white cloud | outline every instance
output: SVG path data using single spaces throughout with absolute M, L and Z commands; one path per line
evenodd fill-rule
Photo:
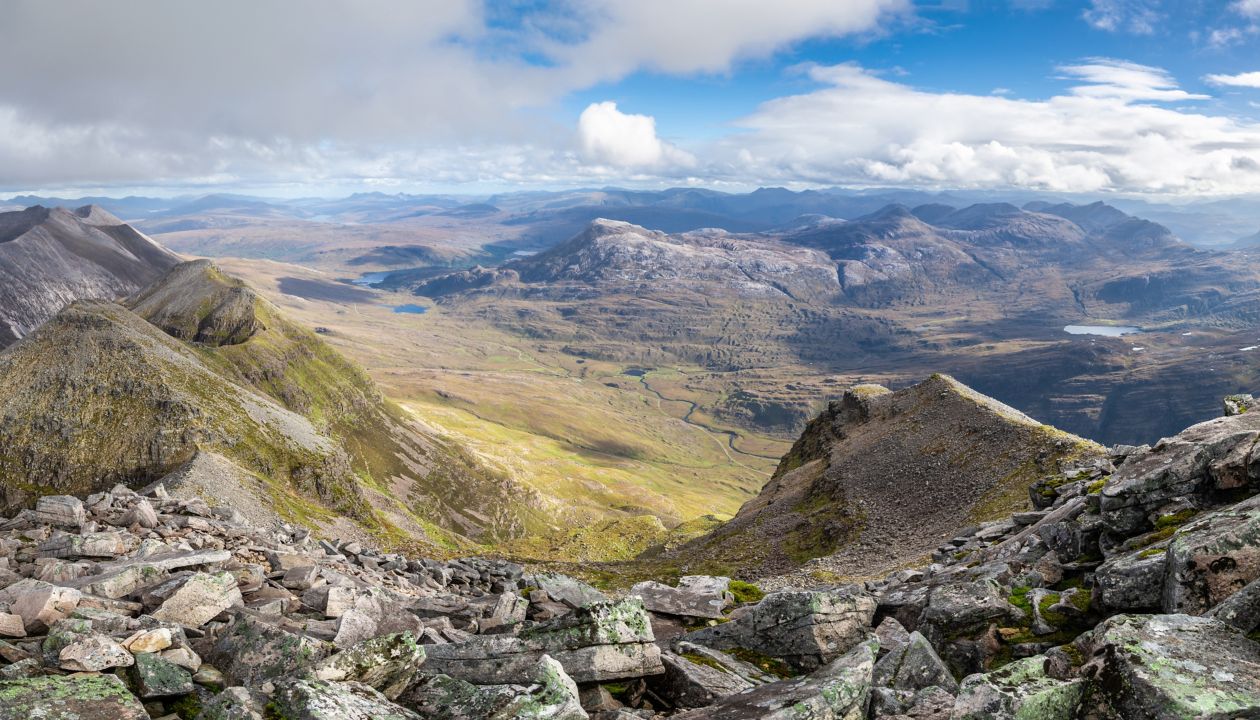
M 1139 100 L 1167 102 L 1204 99 L 1208 96 L 1191 94 L 1180 89 L 1175 79 L 1163 69 L 1109 58 L 1094 58 L 1082 64 L 1062 66 L 1058 69 L 1069 77 L 1083 80 L 1087 84 L 1072 88 L 1072 93 L 1081 97 L 1110 98 L 1135 101 Z
M 1233 75 L 1225 74 L 1212 74 L 1205 76 L 1204 80 L 1211 84 L 1221 86 L 1252 88 L 1260 88 L 1260 71 L 1248 72 Z
M 1154 33 L 1158 24 L 1164 17 L 1155 9 L 1158 5 L 1158 0 L 1091 0 L 1090 7 L 1083 12 L 1084 19 L 1094 28 L 1111 32 L 1128 32 L 1141 35 L 1149 35 Z M 1243 0 L 1248 3 L 1254 0 Z
M 589 105 L 580 115 L 577 129 L 580 148 L 584 158 L 593 164 L 629 169 L 661 169 L 671 167 L 695 165 L 694 157 L 657 137 L 654 118 L 646 115 L 622 113 L 614 102 L 606 101 Z
M 997 96 L 930 92 L 882 79 L 855 65 L 814 68 L 812 77 L 827 86 L 811 93 L 772 100 L 738 123 L 747 132 L 723 140 L 707 156 L 721 158 L 722 172 L 764 183 L 793 181 L 829 184 L 906 185 L 926 187 L 1019 188 L 1079 192 L 1109 191 L 1168 194 L 1214 194 L 1260 192 L 1260 173 L 1249 169 L 1246 161 L 1260 153 L 1260 124 L 1151 104 L 1151 100 L 1186 99 L 1160 71 L 1113 63 L 1092 62 L 1066 69 L 1088 83 L 1046 100 L 1023 100 Z
M 1260 18 L 1260 0 L 1237 0 L 1231 6 L 1233 10 L 1245 16 L 1255 18 Z

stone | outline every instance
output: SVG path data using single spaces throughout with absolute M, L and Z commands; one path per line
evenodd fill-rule
M 873 682 L 877 685 L 904 691 L 916 691 L 935 686 L 954 694 L 958 689 L 957 682 L 928 640 L 920 633 L 912 632 L 906 643 L 895 648 L 879 660 L 874 670 Z
M 143 528 L 150 529 L 156 527 L 159 521 L 157 513 L 147 499 L 140 498 L 128 511 L 124 516 L 122 521 L 125 526 L 138 525 Z
M 1077 679 L 1066 681 L 1054 679 L 1046 674 L 1046 658 L 1038 656 L 1017 660 L 995 671 L 968 676 L 961 682 L 951 718 L 955 720 L 1020 720 L 1035 718 L 1039 720 L 1072 720 L 1077 717 L 1085 691 L 1084 681 Z
M 609 602 L 609 598 L 603 593 L 582 581 L 564 575 L 552 573 L 537 573 L 524 576 L 522 580 L 526 587 L 531 587 L 545 592 L 550 599 L 574 609 L 587 607 L 596 604 Z
M 199 720 L 265 720 L 268 698 L 261 693 L 242 687 L 229 687 L 203 702 Z
M 717 699 L 755 688 L 754 684 L 705 657 L 698 654 L 685 654 L 663 653 L 661 658 L 665 673 L 652 683 L 653 692 L 677 708 L 697 708 L 712 705 Z
M 158 620 L 195 628 L 202 626 L 227 609 L 244 604 L 233 574 L 225 572 L 214 575 L 198 572 L 193 575 L 169 597 L 151 615 Z
M 203 663 L 200 668 L 193 672 L 193 682 L 198 685 L 216 689 L 223 689 L 226 685 L 226 677 L 217 669 L 210 665 Z
M 807 676 L 763 685 L 743 693 L 727 696 L 707 707 L 688 711 L 672 716 L 676 720 L 862 720 L 866 717 L 872 686 L 872 677 L 878 646 L 877 641 L 869 640 L 858 644 L 845 654 Z
M 1255 398 L 1250 394 L 1233 394 L 1223 397 L 1223 409 L 1224 415 L 1228 417 L 1237 415 L 1241 415 L 1256 407 Z
M 1260 577 L 1260 496 L 1256 496 L 1228 508 L 1199 517 L 1176 531 L 1168 545 L 1167 560 L 1168 565 L 1163 590 L 1163 611 L 1169 613 L 1201 614 Z
M 115 558 L 127 552 L 121 533 L 113 532 L 98 532 L 84 535 L 57 535 L 39 544 L 38 551 L 40 557 L 55 558 L 79 558 L 83 557 L 104 558 Z
M 245 610 L 235 610 L 233 623 L 222 634 L 206 658 L 220 671 L 231 684 L 253 687 L 266 681 L 305 670 L 331 654 L 331 645 L 306 636 L 288 632 L 267 622 L 260 616 Z
M 589 717 L 581 704 L 577 686 L 557 661 L 544 655 L 535 666 L 528 686 L 506 685 L 477 686 L 445 675 L 437 675 L 410 689 L 403 697 L 403 702 L 418 711 L 422 717 L 450 720 L 585 720 Z
M 194 652 L 190 648 L 181 647 L 176 648 L 171 648 L 161 651 L 161 657 L 167 661 L 184 668 L 192 673 L 197 673 L 202 666 L 202 659 Z
M 910 639 L 909 631 L 899 622 L 895 618 L 890 616 L 881 621 L 879 625 L 875 630 L 875 635 L 880 644 L 880 653 L 884 654 L 908 643 Z
M 1240 631 L 1216 619 L 1176 614 L 1172 615 L 1116 615 L 1096 626 L 1087 641 L 1093 655 L 1086 668 L 1091 675 L 1090 692 L 1120 717 L 1159 720 L 1190 717 L 1217 720 L 1260 716 L 1260 644 L 1247 639 Z
M 286 571 L 284 576 L 281 580 L 281 584 L 288 589 L 300 591 L 310 589 L 316 582 L 319 577 L 319 569 L 312 565 L 308 566 L 296 567 Z
M 409 632 L 366 640 L 348 649 L 325 658 L 310 668 L 310 672 L 316 679 L 342 682 L 349 681 L 360 682 L 382 692 L 389 700 L 396 700 L 402 692 L 414 682 L 426 658 L 425 648 L 419 645 L 414 635 Z
M 267 550 L 265 554 L 273 572 L 285 572 L 297 568 L 314 566 L 316 564 L 314 558 L 306 554 L 273 550 Z
M 1093 601 L 1101 609 L 1108 612 L 1128 612 L 1146 610 L 1158 610 L 1161 606 L 1167 562 L 1166 547 L 1155 547 L 1109 558 L 1095 571 L 1095 587 L 1093 593 Z
M 21 616 L 25 630 L 29 634 L 41 632 L 58 620 L 66 617 L 74 611 L 81 599 L 82 593 L 76 589 L 56 586 L 37 580 L 22 580 L 4 589 L 4 593 L 11 597 L 9 612 Z
M 1019 610 L 1008 604 L 1003 586 L 991 580 L 947 582 L 930 590 L 927 604 L 920 616 L 919 625 L 930 626 L 934 632 L 944 636 L 972 633 L 983 629 L 992 623 L 1014 619 Z
M 122 645 L 132 653 L 152 653 L 159 652 L 172 646 L 172 635 L 169 628 L 159 628 L 153 630 L 139 631 L 123 641 Z
M 278 684 L 276 691 L 267 706 L 269 716 L 284 718 L 288 720 L 421 720 L 421 716 L 391 702 L 382 694 L 368 686 L 357 683 L 340 683 L 311 679 L 291 679 Z
M 725 577 L 699 576 L 684 576 L 675 587 L 652 581 L 641 582 L 631 588 L 630 594 L 642 598 L 646 609 L 653 612 L 685 617 L 721 619 L 725 617 L 723 611 L 730 600 L 728 590 L 730 579 Z
M 129 669 L 128 673 L 132 685 L 139 697 L 146 700 L 183 695 L 193 692 L 192 674 L 186 669 L 169 661 L 154 653 L 136 653 L 135 662 Z
M 492 635 L 474 636 L 462 642 L 429 646 L 425 673 L 446 675 L 480 685 L 529 683 L 542 656 L 549 655 L 560 663 L 578 683 L 600 682 L 654 675 L 663 672 L 660 655 L 646 612 L 639 598 L 629 597 L 617 603 L 598 604 L 522 630 L 518 635 Z
M 117 642 L 107 636 L 93 633 L 76 639 L 65 646 L 58 653 L 59 667 L 74 672 L 99 672 L 110 668 L 131 666 L 134 662 L 133 656 Z
M 0 636 L 5 637 L 18 638 L 26 636 L 25 628 L 23 620 L 21 616 L 15 614 L 5 613 L 0 613 Z
M 839 657 L 867 638 L 876 607 L 874 598 L 852 585 L 823 591 L 795 591 L 772 593 L 755 605 L 743 608 L 738 616 L 727 622 L 685 635 L 687 641 L 722 650 L 740 648 L 753 649 L 762 654 L 781 659 L 801 670 L 812 670 Z
M 57 496 L 45 496 L 38 499 L 35 510 L 35 522 L 63 527 L 78 527 L 86 521 L 86 511 L 83 502 L 76 497 L 59 495 Z
M 149 720 L 149 716 L 138 699 L 130 693 L 120 679 L 111 674 L 94 675 L 51 676 L 0 681 L 0 720 L 128 720 Z
M 1110 530 L 1120 536 L 1131 536 L 1151 527 L 1150 514 L 1178 498 L 1189 497 L 1213 490 L 1229 490 L 1246 486 L 1250 480 L 1253 448 L 1260 437 L 1260 413 L 1246 413 L 1236 416 L 1219 418 L 1195 425 L 1173 437 L 1164 439 L 1149 451 L 1129 457 L 1108 480 L 1099 497 L 1101 515 Z
M 1239 629 L 1245 633 L 1251 633 L 1260 628 L 1260 579 L 1251 582 L 1242 589 L 1230 596 L 1206 614 Z

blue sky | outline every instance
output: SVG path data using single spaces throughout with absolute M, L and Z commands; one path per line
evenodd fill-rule
M 28 191 L 161 192 L 232 190 L 302 195 L 362 190 L 466 192 L 593 185 L 750 187 L 827 185 L 999 189 L 1192 197 L 1260 194 L 1260 0 L 971 0 L 776 0 L 523 0 L 515 3 L 468 0 L 309 0 L 298 14 L 283 2 L 140 0 L 120 4 L 14 0 L 0 29 L 0 63 L 29 70 L 0 77 L 0 194 Z

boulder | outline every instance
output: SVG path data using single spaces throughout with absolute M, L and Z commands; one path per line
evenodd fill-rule
M 930 591 L 926 607 L 922 611 L 918 625 L 931 627 L 935 637 L 971 633 L 985 628 L 991 623 L 1013 619 L 1018 611 L 1006 601 L 1005 592 L 1001 585 L 991 580 L 956 580 L 934 587 Z
M 870 640 L 858 644 L 841 657 L 830 662 L 806 677 L 767 684 L 745 692 L 725 697 L 708 707 L 689 711 L 673 716 L 677 720 L 862 720 L 866 717 L 872 686 L 872 677 L 878 646 L 877 641 Z
M 358 683 L 339 683 L 310 679 L 290 679 L 278 684 L 276 691 L 267 706 L 267 716 L 283 718 L 287 720 L 421 720 L 420 716 L 389 701 L 385 696 L 368 686 Z
M 929 641 L 920 633 L 912 632 L 906 643 L 895 648 L 879 660 L 874 670 L 873 681 L 876 685 L 902 691 L 916 691 L 935 686 L 952 693 L 957 692 L 958 684 Z
M 133 656 L 117 642 L 107 636 L 94 633 L 78 637 L 60 650 L 58 654 L 59 667 L 74 672 L 98 672 L 112 668 L 131 666 L 134 662 Z
M 58 620 L 68 616 L 77 607 L 82 595 L 77 589 L 61 587 L 37 580 L 26 579 L 13 584 L 3 590 L 3 594 L 11 598 L 9 612 L 22 618 L 25 630 L 28 634 L 42 632 Z
M 676 654 L 667 652 L 662 654 L 664 674 L 652 683 L 653 692 L 676 708 L 696 708 L 708 706 L 721 698 L 751 689 L 756 685 L 706 656 L 695 653 Z
M 151 615 L 160 621 L 173 623 L 194 628 L 202 626 L 221 613 L 231 607 L 242 605 L 243 601 L 234 576 L 229 572 L 222 572 L 215 575 L 198 572 L 189 577 L 186 582 L 164 601 Z
M 38 523 L 63 527 L 80 527 L 86 520 L 86 512 L 83 502 L 76 497 L 59 495 L 57 496 L 45 496 L 38 499 L 35 510 L 34 520 Z
M 0 720 L 128 720 L 149 720 L 149 716 L 138 699 L 130 693 L 120 679 L 112 675 L 98 675 L 48 676 L 0 681 Z
M 183 695 L 193 692 L 192 674 L 187 670 L 153 653 L 137 653 L 135 657 L 135 663 L 128 669 L 128 675 L 137 695 L 146 700 Z
M 1171 613 L 1201 614 L 1260 577 L 1260 496 L 1256 496 L 1234 506 L 1202 516 L 1177 530 L 1170 543 L 1167 554 L 1167 570 L 1163 591 L 1163 611 Z
M 403 691 L 414 682 L 426 658 L 425 648 L 418 644 L 415 636 L 409 632 L 366 640 L 344 651 L 330 656 L 316 663 L 310 670 L 311 674 L 319 680 L 360 682 L 382 692 L 389 700 L 396 700 Z
M 588 607 L 595 604 L 608 602 L 609 598 L 603 593 L 591 586 L 577 579 L 564 575 L 553 573 L 537 573 L 524 576 L 522 581 L 526 587 L 541 590 L 553 601 L 561 603 L 573 609 Z
M 549 655 L 559 662 L 576 682 L 600 682 L 658 674 L 663 671 L 658 648 L 645 610 L 640 599 L 631 597 L 616 603 L 597 604 L 558 618 L 523 629 L 516 635 L 487 635 L 471 637 L 463 642 L 429 646 L 425 674 L 443 674 L 475 684 L 529 684 L 542 655 Z
M 1045 657 L 1037 656 L 1018 660 L 990 673 L 970 675 L 961 682 L 950 720 L 1072 720 L 1076 717 L 1084 696 L 1085 685 L 1081 679 L 1059 680 L 1049 676 L 1046 671 L 1047 661 Z
M 1088 666 L 1091 697 L 1120 717 L 1159 720 L 1193 717 L 1208 720 L 1260 717 L 1260 646 L 1232 627 L 1213 618 L 1178 615 L 1113 615 L 1095 628 L 1088 640 L 1093 654 Z
M 1161 606 L 1167 563 L 1166 547 L 1153 547 L 1110 558 L 1096 570 L 1092 602 L 1105 612 L 1128 612 L 1146 610 L 1158 610 Z
M 55 536 L 39 544 L 38 553 L 40 558 L 116 558 L 125 553 L 127 549 L 121 534 L 116 532 L 97 532 L 83 535 L 64 534 Z
M 631 587 L 630 594 L 642 598 L 645 608 L 652 612 L 685 617 L 724 619 L 723 611 L 730 600 L 728 590 L 730 579 L 725 577 L 699 576 L 685 576 L 680 579 L 676 588 L 654 581 L 641 582 Z
M 875 635 L 880 644 L 880 653 L 885 654 L 909 642 L 910 634 L 904 626 L 893 617 L 885 617 L 875 630 Z
M 202 712 L 196 720 L 265 720 L 266 714 L 267 697 L 259 692 L 242 687 L 227 688 L 202 703 Z
M 1260 579 L 1250 583 L 1205 614 L 1239 629 L 1245 633 L 1251 633 L 1260 628 Z
M 1174 437 L 1162 440 L 1147 452 L 1129 457 L 1108 480 L 1099 497 L 1101 514 L 1109 529 L 1119 536 L 1131 536 L 1151 527 L 1150 514 L 1177 498 L 1243 487 L 1250 482 L 1250 469 L 1253 463 L 1252 450 L 1260 436 L 1260 413 L 1245 413 L 1237 416 L 1219 418 L 1192 426 Z
M 121 643 L 131 653 L 152 653 L 159 652 L 172 646 L 172 634 L 170 628 L 158 628 L 153 630 L 144 630 L 138 631 Z
M 741 648 L 754 650 L 762 654 L 781 659 L 801 670 L 815 669 L 843 655 L 867 638 L 876 607 L 875 599 L 854 585 L 821 591 L 790 591 L 769 594 L 756 605 L 741 609 L 741 613 L 727 622 L 685 635 L 687 641 L 721 650 Z
M 14 614 L 0 612 L 0 637 L 20 638 L 26 635 L 24 622 L 21 616 Z
M 207 658 L 232 684 L 254 687 L 265 681 L 294 673 L 311 667 L 330 654 L 331 647 L 326 643 L 306 636 L 288 632 L 267 622 L 257 615 L 245 610 L 236 610 L 233 622 L 218 639 Z
M 435 676 L 408 691 L 401 701 L 418 711 L 422 717 L 450 720 L 586 720 L 588 716 L 581 706 L 578 688 L 559 663 L 544 655 L 535 666 L 532 680 L 528 686 L 506 685 L 479 686 L 444 675 Z

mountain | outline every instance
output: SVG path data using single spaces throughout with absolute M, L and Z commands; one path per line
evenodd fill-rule
M 68 303 L 81 299 L 119 299 L 154 281 L 181 259 L 97 206 L 88 205 L 71 210 L 34 206 L 18 212 L 0 213 L 0 348 L 10 344 L 53 316 Z
M 0 356 L 0 385 L 3 407 L 0 437 L 6 450 L 0 476 L 6 507 L 30 503 L 36 495 L 51 492 L 89 492 L 121 482 L 138 486 L 160 478 L 207 454 L 218 454 L 265 481 L 259 502 L 283 508 L 282 516 L 334 521 L 337 514 L 355 518 L 370 531 L 450 544 L 519 536 L 541 512 L 531 506 L 533 495 L 488 469 L 466 450 L 438 436 L 401 408 L 386 400 L 368 376 L 311 332 L 284 317 L 277 308 L 206 260 L 176 265 L 156 283 L 126 300 L 126 307 L 100 302 L 76 303 Z
M 852 387 L 811 422 L 758 496 L 744 505 L 733 519 L 705 537 L 690 542 L 670 555 L 681 562 L 726 567 L 754 576 L 782 573 L 816 557 L 831 556 L 854 576 L 889 570 L 925 555 L 965 527 L 1029 508 L 1028 488 L 1034 480 L 1102 455 L 1102 447 L 1041 423 L 944 375 L 936 375 L 918 384 L 893 392 L 875 384 Z

